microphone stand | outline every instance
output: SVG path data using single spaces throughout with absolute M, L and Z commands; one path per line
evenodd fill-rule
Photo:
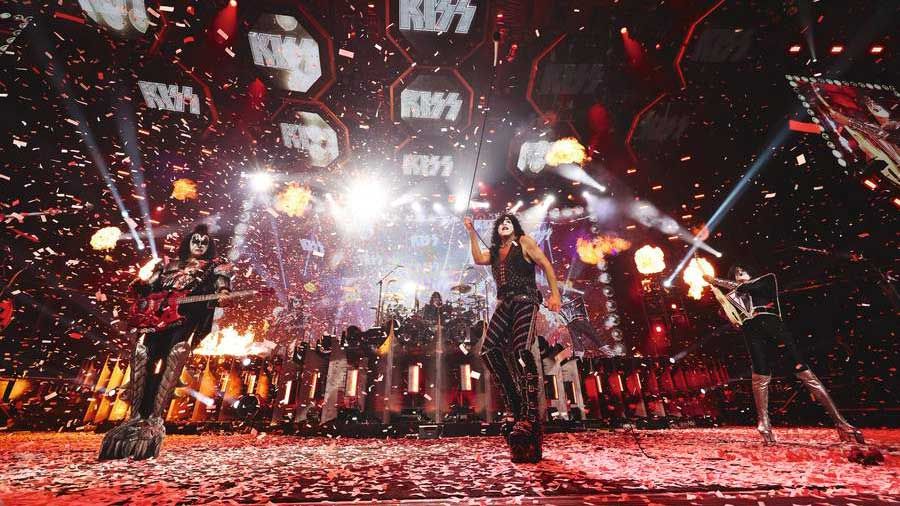
M 376 326 L 381 326 L 382 322 L 383 291 L 384 281 L 394 272 L 401 267 L 401 265 L 397 265 L 392 269 L 383 277 L 377 282 L 379 289 L 378 301 L 376 311 Z

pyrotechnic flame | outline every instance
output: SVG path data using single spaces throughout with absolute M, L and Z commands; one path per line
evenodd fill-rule
M 586 157 L 586 153 L 585 149 L 575 137 L 567 137 L 558 140 L 552 143 L 545 156 L 547 164 L 554 167 L 564 164 L 573 164 L 582 165 Z
M 290 183 L 286 189 L 285 189 L 276 196 L 275 209 L 278 211 L 291 217 L 297 217 L 303 215 L 311 199 L 311 193 L 309 189 L 301 186 L 296 183 Z
M 172 197 L 178 200 L 183 201 L 191 199 L 196 199 L 198 195 L 196 183 L 192 180 L 188 178 L 181 178 L 173 182 L 173 190 L 171 196 Z
M 123 234 L 119 228 L 110 226 L 100 229 L 94 233 L 90 240 L 91 247 L 96 250 L 110 250 L 115 248 L 117 242 Z
M 710 285 L 703 279 L 703 274 L 713 277 L 716 275 L 713 267 L 705 258 L 693 258 L 683 272 L 683 279 L 689 286 L 689 296 L 698 300 L 702 298 L 703 288 Z
M 211 333 L 206 336 L 194 352 L 199 355 L 220 356 L 247 356 L 267 354 L 271 349 L 267 342 L 259 343 L 254 341 L 255 336 L 251 327 L 242 333 L 232 326 L 228 326 Z
M 576 248 L 578 255 L 582 262 L 593 265 L 596 265 L 603 261 L 605 256 L 610 255 L 615 255 L 622 251 L 626 250 L 632 246 L 630 242 L 624 239 L 612 236 L 598 236 L 591 240 L 577 238 Z
M 635 251 L 635 261 L 638 271 L 642 274 L 653 274 L 661 272 L 665 269 L 664 254 L 663 250 L 658 247 L 654 247 L 646 245 Z

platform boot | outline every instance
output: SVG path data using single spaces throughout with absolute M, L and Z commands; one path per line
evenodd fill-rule
M 518 363 L 517 372 L 517 382 L 522 399 L 522 408 L 513 429 L 508 438 L 512 463 L 538 463 L 542 458 L 543 432 L 539 417 L 538 384 L 539 380 L 534 357 L 529 350 L 523 350 L 516 354 Z
M 768 408 L 769 388 L 772 377 L 771 375 L 760 375 L 752 372 L 752 386 L 754 401 L 756 407 L 758 423 L 757 430 L 763 438 L 765 445 L 772 445 L 776 443 L 776 439 L 772 430 L 769 415 Z
M 834 423 L 841 441 L 854 442 L 861 444 L 865 444 L 864 438 L 861 432 L 855 427 L 850 424 L 841 414 L 834 403 L 827 390 L 817 376 L 809 369 L 795 373 L 797 377 L 805 385 L 817 402 L 821 404 L 828 414 Z
M 129 418 L 107 432 L 103 438 L 99 455 L 99 460 L 108 460 L 126 458 L 131 455 L 136 440 L 137 426 L 143 421 L 140 410 L 146 388 L 148 351 L 143 342 L 143 337 L 140 337 L 137 342 L 133 351 L 130 367 L 130 376 L 125 392 L 125 396 L 131 406 Z

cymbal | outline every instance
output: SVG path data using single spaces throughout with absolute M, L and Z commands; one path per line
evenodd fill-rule
M 476 293 L 472 293 L 474 294 L 468 295 L 464 298 L 469 299 L 473 299 L 478 300 L 487 298 L 484 295 Z
M 472 290 L 472 286 L 467 284 L 458 284 L 460 285 L 452 286 L 450 290 L 457 293 L 461 294 L 465 294 L 470 292 Z

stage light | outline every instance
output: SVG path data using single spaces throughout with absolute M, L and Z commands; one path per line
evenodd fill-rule
M 800 52 L 802 48 L 800 45 L 791 45 L 789 49 L 789 53 L 796 54 Z
M 866 186 L 872 190 L 878 189 L 877 188 L 877 184 L 869 179 L 865 179 L 863 182 L 865 186 Z
M 880 54 L 884 51 L 884 46 L 879 44 L 875 44 L 877 45 L 873 45 L 870 49 L 870 53 L 873 54 Z
M 509 213 L 513 214 L 517 212 L 524 204 L 523 200 L 519 200 L 516 204 L 509 209 Z
M 663 327 L 660 325 L 656 325 L 654 328 L 655 332 L 660 333 L 663 331 Z
M 628 34 L 628 29 L 627 27 L 623 27 L 620 29 L 620 33 L 624 35 Z
M 253 192 L 260 193 L 267 193 L 274 185 L 274 179 L 270 173 L 266 172 L 257 172 L 249 176 L 250 186 Z
M 894 205 L 900 208 L 900 198 L 896 198 L 896 196 L 892 201 Z
M 550 194 L 545 197 L 544 204 L 548 206 L 553 203 L 556 199 L 555 195 Z
M 833 45 L 830 50 L 831 54 L 839 54 L 843 52 L 844 48 L 842 45 Z
M 237 0 L 229 0 L 229 6 L 232 7 L 237 7 L 238 3 Z
M 466 210 L 467 201 L 466 195 L 462 193 L 457 193 L 455 197 L 453 204 L 454 211 L 458 212 L 462 212 Z M 472 204 L 474 208 L 474 203 L 472 203 Z
M 359 220 L 365 223 L 370 223 L 381 217 L 382 212 L 387 205 L 385 196 L 387 193 L 380 182 L 373 179 L 365 178 L 357 180 L 352 183 L 345 196 L 345 204 L 350 212 L 349 218 L 355 220 Z

